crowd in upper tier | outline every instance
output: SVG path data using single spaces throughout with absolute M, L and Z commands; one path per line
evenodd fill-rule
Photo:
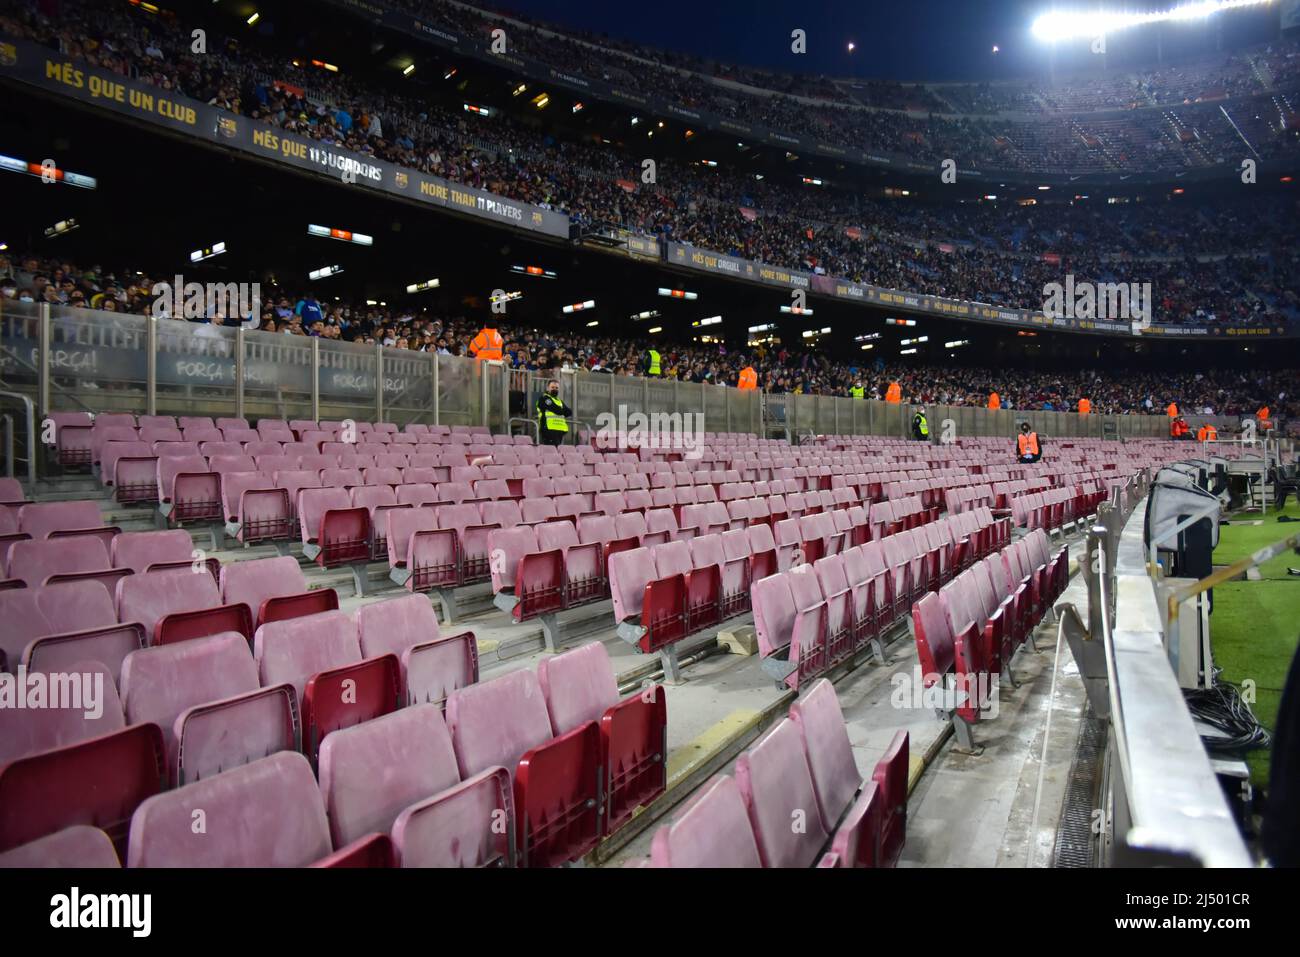
M 546 373 L 560 368 L 642 376 L 648 347 L 660 351 L 662 377 L 683 381 L 735 386 L 740 369 L 753 364 L 763 392 L 846 396 L 859 383 L 869 398 L 883 399 L 890 383 L 898 381 L 904 401 L 985 407 L 992 392 L 998 392 L 1002 408 L 1074 411 L 1080 398 L 1088 397 L 1095 413 L 1161 414 L 1172 400 L 1187 414 L 1250 415 L 1263 404 L 1289 423 L 1300 423 L 1300 370 L 1244 372 L 1226 369 L 1151 372 L 1106 365 L 1053 369 L 1047 366 L 1015 370 L 973 367 L 956 362 L 941 364 L 872 361 L 869 357 L 839 362 L 824 350 L 795 349 L 778 344 L 741 349 L 721 343 L 676 342 L 663 335 L 613 337 L 589 332 L 528 327 L 508 320 L 499 326 L 505 345 L 502 359 L 512 368 Z M 248 329 L 464 356 L 485 318 L 481 316 L 435 316 L 411 306 L 318 299 L 311 291 L 285 289 L 265 284 L 260 317 L 244 321 Z M 84 309 L 143 314 L 154 312 L 153 278 L 144 274 L 29 255 L 10 258 L 0 253 L 0 300 L 41 302 Z M 193 320 L 197 327 L 236 324 L 238 319 L 215 310 Z M 159 271 L 159 281 L 171 281 L 171 274 Z
M 504 22 L 518 21 L 529 25 L 514 41 L 520 51 L 567 72 L 627 84 L 644 80 L 647 68 L 664 73 L 686 70 L 700 77 L 720 79 L 787 96 L 892 110 L 961 114 L 1084 112 L 1194 103 L 1200 100 L 1253 95 L 1300 79 L 1300 46 L 1289 40 L 1240 51 L 1224 52 L 1138 70 L 1121 70 L 1062 76 L 1050 81 L 1029 79 L 986 83 L 903 83 L 868 79 L 786 74 L 714 61 L 677 51 L 658 49 L 607 35 L 556 27 L 504 9 L 494 14 L 486 3 L 475 7 L 445 0 L 390 0 L 389 7 L 404 9 L 457 34 L 479 36 Z M 726 88 L 711 83 L 699 97 Z M 809 37 L 811 45 L 825 44 L 823 37 Z M 710 108 L 707 99 L 691 105 Z
M 1046 202 L 1033 206 L 987 203 L 944 204 L 864 197 L 852 190 L 801 184 L 795 176 L 756 178 L 731 168 L 661 158 L 654 184 L 642 183 L 638 154 L 592 137 L 545 134 L 502 113 L 483 119 L 410 92 L 376 87 L 355 76 L 294 68 L 284 56 L 232 38 L 210 38 L 207 53 L 193 54 L 188 24 L 143 14 L 130 7 L 100 8 L 68 0 L 54 19 L 10 0 L 0 0 L 0 30 L 37 40 L 100 67 L 274 124 L 297 134 L 565 213 L 583 223 L 612 223 L 636 232 L 769 263 L 894 288 L 1019 308 L 1041 309 L 1046 285 L 1074 274 L 1076 281 L 1152 283 L 1154 322 L 1276 326 L 1295 318 L 1300 303 L 1294 283 L 1300 258 L 1294 204 L 1271 197 L 1216 203 L 1170 202 L 1109 206 L 1096 202 Z

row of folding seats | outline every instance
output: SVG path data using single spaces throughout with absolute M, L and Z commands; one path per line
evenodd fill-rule
M 995 500 L 993 506 L 1001 510 L 1010 509 L 1010 499 L 1017 495 L 1040 491 L 1050 487 L 1050 482 L 1045 478 L 1033 478 L 1035 479 L 1019 480 L 993 483 L 992 487 Z
M 1096 509 L 1096 492 L 1090 492 L 1086 496 L 1080 487 L 1064 488 L 1050 488 L 1044 491 L 1013 496 L 1010 500 L 1011 514 L 1016 525 L 1023 528 L 1055 530 Z
M 410 596 L 365 606 L 354 616 L 335 611 L 268 623 L 258 629 L 252 651 L 243 635 L 224 632 L 169 645 L 133 649 L 122 659 L 120 680 L 101 662 L 82 658 L 65 664 L 76 673 L 97 675 L 106 689 L 99 714 L 89 717 L 82 707 L 0 711 L 0 800 L 9 811 L 0 823 L 0 852 L 76 823 L 104 828 L 120 851 L 125 849 L 125 825 L 136 805 L 164 785 L 192 794 L 185 786 L 210 782 L 276 754 L 278 768 L 295 762 L 277 753 L 301 749 L 313 763 L 329 734 L 410 706 L 427 706 L 436 714 L 450 693 L 477 680 L 476 646 L 472 633 L 443 639 L 428 600 Z M 293 808 L 279 824 L 290 832 L 303 825 L 301 810 Z M 132 832 L 130 854 L 145 853 Z M 219 793 L 221 788 L 206 787 L 205 794 Z
M 82 742 L 0 766 L 0 796 L 26 803 L 0 827 L 1 867 L 33 862 L 74 864 L 73 848 L 90 847 L 94 861 L 115 866 L 114 844 L 130 867 L 201 866 L 547 866 L 578 858 L 666 787 L 666 700 L 657 686 L 620 700 L 610 660 L 598 642 L 547 660 L 535 675 L 527 670 L 450 691 L 444 711 L 431 702 L 391 711 L 329 733 L 320 743 L 318 780 L 309 761 L 269 733 L 276 725 L 268 721 L 250 737 L 270 755 L 207 752 L 203 757 L 229 759 L 227 767 L 173 780 L 175 789 L 159 791 L 158 754 L 166 751 L 157 721 L 146 721 Z M 221 636 L 188 644 L 222 680 L 222 688 L 208 680 L 207 693 L 248 685 L 253 677 L 242 642 Z M 178 714 L 173 726 L 187 741 L 174 747 L 187 757 L 192 738 L 208 744 L 194 731 L 214 708 L 236 723 L 235 703 L 252 719 L 251 696 L 281 699 L 283 685 L 245 692 Z M 31 802 L 39 787 L 67 781 L 77 772 L 93 787 L 78 800 L 63 793 L 40 811 Z M 179 702 L 172 698 L 135 706 L 166 723 Z M 162 661 L 133 667 L 145 685 L 157 686 Z M 197 658 L 181 664 L 181 682 L 199 679 Z M 206 829 L 192 828 L 194 810 L 203 809 Z M 87 822 L 103 835 L 85 834 Z
M 1053 552 L 1045 531 L 1038 529 L 971 566 L 935 593 L 926 595 L 911 607 L 913 631 L 926 687 L 953 682 L 958 693 L 951 715 L 955 727 L 976 724 L 989 703 L 985 698 L 998 675 L 1009 677 L 1011 657 L 1021 644 L 1032 639 L 1033 629 L 1068 585 L 1068 547 Z
M 836 524 L 836 516 L 848 517 L 848 508 L 780 520 L 773 527 L 761 521 L 739 529 L 720 526 L 701 535 L 614 552 L 608 559 L 608 584 L 620 635 L 646 653 L 657 651 L 751 609 L 750 583 L 813 555 L 836 554 L 843 547 L 851 529 Z M 521 605 L 536 609 L 533 591 L 543 590 L 548 579 L 525 574 L 523 562 L 516 573 L 515 590 Z
M 869 644 L 882 654 L 881 637 L 897 622 L 905 619 L 914 603 L 929 591 L 937 591 L 962 569 L 992 552 L 1009 538 L 1010 526 L 987 513 L 967 512 L 898 532 L 782 569 L 753 583 L 752 598 L 759 652 L 766 669 L 793 690 L 856 654 Z
M 344 422 L 260 420 L 254 429 L 244 418 L 230 418 L 151 416 L 136 416 L 124 413 L 101 413 L 92 419 L 86 413 L 53 413 L 48 417 L 56 424 L 53 438 L 60 465 L 71 466 L 98 464 L 103 443 L 111 441 L 178 442 L 308 442 L 315 445 L 344 433 Z M 392 423 L 353 422 L 349 434 L 374 444 L 415 445 L 470 445 L 477 441 L 488 446 L 527 446 L 533 444 L 530 436 L 491 435 L 487 427 L 435 426 L 411 425 L 404 434 Z
M 917 499 L 872 505 L 870 514 L 861 506 L 844 507 L 845 498 L 829 491 L 807 496 L 798 494 L 680 506 L 675 510 L 650 508 L 642 516 L 631 509 L 612 515 L 579 514 L 575 527 L 563 522 L 488 533 L 489 567 L 498 605 L 511 611 L 517 622 L 613 596 L 616 618 L 632 630 L 645 628 L 647 586 L 658 580 L 648 616 L 657 623 L 636 638 L 643 650 L 652 650 L 747 609 L 748 583 L 772 569 L 785 569 L 796 560 L 812 562 L 824 555 L 925 520 Z M 652 552 L 617 559 L 621 567 L 635 561 L 637 572 L 627 567 L 628 586 L 622 590 L 612 588 L 610 566 L 619 553 L 718 536 L 725 556 L 716 583 L 710 573 L 696 575 L 696 599 L 690 599 L 681 549 L 667 552 L 662 576 Z M 441 547 L 438 561 L 418 560 L 419 574 L 450 574 L 450 540 Z M 660 621 L 664 608 L 676 608 L 683 600 L 689 604 Z M 751 569 L 743 574 L 732 564 L 748 558 Z M 712 550 L 712 542 L 698 547 Z
M 833 686 L 823 679 L 791 707 L 790 714 L 737 759 L 733 777 L 721 775 L 708 782 L 671 823 L 660 828 L 652 840 L 649 866 L 659 868 L 716 868 L 893 867 L 905 843 L 908 784 L 909 736 L 900 730 L 866 781 L 857 769 L 844 719 Z
M 994 507 L 995 503 L 995 498 L 991 484 L 980 484 L 972 486 L 949 488 L 945 494 L 945 506 L 947 511 L 953 514 L 983 506 Z
M 33 587 L 60 581 L 87 579 L 101 580 L 111 591 L 122 576 L 170 565 L 183 565 L 188 568 L 194 560 L 192 537 L 184 530 L 136 532 L 119 532 L 111 536 L 101 536 L 97 530 L 80 533 L 73 531 L 44 539 L 21 539 L 12 543 L 6 559 L 0 558 L 0 570 L 7 574 L 7 581 L 21 583 L 21 587 Z
M 106 526 L 98 502 L 84 501 L 34 502 L 0 504 L 0 572 L 7 570 L 9 551 L 19 543 L 42 541 L 70 536 L 99 538 L 107 546 L 120 530 L 117 526 Z M 17 586 L 14 581 L 0 580 L 0 588 Z
M 261 624 L 339 607 L 335 589 L 309 589 L 297 561 L 288 556 L 221 564 L 193 558 L 185 531 L 122 533 L 115 539 L 111 559 L 96 539 L 67 539 L 82 551 L 98 555 L 90 564 L 103 563 L 104 567 L 39 576 L 52 568 L 79 568 L 76 551 L 61 555 L 67 564 L 34 571 L 26 565 L 14 568 L 31 577 L 27 587 L 0 590 L 0 617 L 8 623 L 0 639 L 0 666 L 48 670 L 50 661 L 69 661 L 75 654 L 101 661 L 116 673 L 126 652 L 150 644 L 167 644 L 231 629 L 250 639 Z M 64 542 L 31 543 L 60 546 Z M 36 555 L 42 563 L 52 556 Z

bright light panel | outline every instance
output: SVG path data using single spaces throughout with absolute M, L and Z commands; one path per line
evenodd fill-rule
M 1234 8 L 1255 6 L 1272 2 L 1272 0 L 1203 0 L 1175 7 L 1169 10 L 1143 13 L 1111 12 L 1054 11 L 1040 15 L 1032 24 L 1031 31 L 1038 40 L 1052 42 L 1076 38 L 1094 38 L 1107 35 L 1126 28 L 1165 21 L 1189 21 L 1207 18 L 1217 13 Z

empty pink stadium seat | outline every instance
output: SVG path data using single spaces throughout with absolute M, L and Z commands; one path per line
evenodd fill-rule
M 651 866 L 659 868 L 757 868 L 762 866 L 757 846 L 744 801 L 735 781 L 724 775 L 716 778 L 704 787 L 702 791 L 670 825 L 660 828 L 654 836 L 651 847 Z
M 105 869 L 122 867 L 109 836 L 97 828 L 80 825 L 74 825 L 21 846 L 0 855 L 0 869 L 15 868 Z
M 395 654 L 400 661 L 402 677 L 402 700 L 409 705 L 431 703 L 441 706 L 452 691 L 478 682 L 479 672 L 477 642 L 473 632 L 442 637 L 433 605 L 422 595 L 411 595 L 368 604 L 356 610 L 361 653 L 366 659 L 385 654 Z
M 140 724 L 83 741 L 30 755 L 0 766 L 0 806 L 8 810 L 0 818 L 0 853 L 74 825 L 95 826 L 108 834 L 121 857 L 126 849 L 128 824 L 135 809 L 148 797 L 158 793 L 167 778 L 161 730 L 154 724 Z
M 96 661 L 73 662 L 66 674 L 67 678 L 77 677 L 62 684 L 73 697 L 69 700 L 51 696 L 47 706 L 22 708 L 11 706 L 0 708 L 0 766 L 17 759 L 118 731 L 124 727 L 123 706 L 117 691 L 116 678 L 105 665 Z
M 298 753 L 282 752 L 143 801 L 131 819 L 128 867 L 303 867 L 329 854 L 332 850 L 324 807 L 309 763 Z M 201 832 L 193 828 L 194 814 L 201 811 L 207 827 Z
M 123 662 L 121 673 L 121 689 L 123 709 L 129 723 L 153 722 L 161 728 L 174 780 L 178 749 L 174 726 L 178 717 L 188 708 L 252 691 L 259 687 L 257 668 L 245 637 L 232 631 L 166 646 L 145 648 L 131 653 Z
M 331 734 L 322 743 L 320 751 L 319 780 L 334 845 L 339 848 L 371 832 L 389 832 L 398 816 L 407 808 L 461 783 L 451 739 L 438 706 L 416 705 Z
M 10 672 L 15 669 L 29 643 L 48 636 L 76 633 L 104 627 L 115 628 L 118 620 L 113 601 L 102 583 L 93 581 L 79 581 L 16 589 L 0 590 L 0 620 L 6 624 L 0 631 L 0 652 L 6 658 Z
M 821 820 L 800 733 L 792 721 L 786 718 L 737 759 L 735 770 L 737 786 L 744 801 L 759 849 L 759 855 L 764 867 L 809 867 L 814 863 L 828 836 Z M 797 819 L 803 827 L 791 826 Z

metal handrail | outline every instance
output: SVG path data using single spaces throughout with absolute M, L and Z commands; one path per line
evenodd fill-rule
M 35 486 L 37 472 L 36 463 L 36 449 L 38 438 L 35 425 L 35 407 L 31 398 L 20 393 L 7 391 L 0 391 L 0 397 L 11 398 L 19 401 L 24 405 L 27 441 L 27 457 L 28 492 L 30 495 Z
M 1124 807 L 1129 828 L 1122 837 L 1127 848 L 1139 853 L 1163 853 L 1194 859 L 1203 866 L 1249 867 L 1252 862 L 1191 717 L 1165 648 L 1165 632 L 1144 541 L 1145 514 L 1137 506 L 1137 493 L 1144 491 L 1145 482 L 1134 482 L 1131 510 L 1120 534 L 1114 573 L 1098 575 L 1103 604 L 1116 594 L 1116 615 L 1113 625 L 1105 613 L 1101 616 L 1114 747 L 1119 763 Z

